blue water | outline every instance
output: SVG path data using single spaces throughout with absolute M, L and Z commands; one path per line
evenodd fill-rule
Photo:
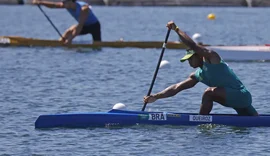
M 0 155 L 234 155 L 267 155 L 270 151 L 270 135 L 269 128 L 235 128 L 226 126 L 204 127 L 137 126 L 117 129 L 100 128 L 88 129 L 64 129 L 38 130 L 34 129 L 34 122 L 39 115 L 72 112 L 88 112 L 107 111 L 112 108 L 114 104 L 120 102 L 126 104 L 128 110 L 140 110 L 143 104 L 142 100 L 144 95 L 147 94 L 161 49 L 143 49 L 127 48 L 123 49 L 105 48 L 101 50 L 54 48 L 16 48 L 6 47 L 0 49 L 0 123 Z M 122 37 L 126 40 L 154 40 L 163 41 L 167 31 L 165 25 L 169 20 L 173 20 L 184 30 L 189 34 L 201 33 L 205 43 L 234 45 L 247 44 L 260 44 L 269 43 L 270 39 L 269 30 L 270 23 L 269 18 L 270 10 L 266 8 L 216 8 L 208 7 L 204 8 L 194 7 L 189 8 L 181 7 L 94 7 L 94 11 L 99 18 L 102 25 L 102 40 L 117 40 Z M 59 37 L 50 24 L 36 6 L 9 6 L 1 5 L 0 10 L 0 35 L 12 35 L 45 39 L 55 39 Z M 230 65 L 253 95 L 253 104 L 259 113 L 270 113 L 269 102 L 269 62 L 229 62 Z M 198 112 L 202 94 L 206 87 L 203 83 L 198 85 L 171 98 L 160 100 L 145 107 L 148 111 Z M 163 59 L 170 61 L 170 66 L 160 69 L 153 89 L 154 94 L 170 85 L 185 79 L 194 70 L 189 67 L 187 63 L 179 63 L 179 58 L 183 56 L 184 50 L 166 50 Z M 44 8 L 48 15 L 62 33 L 71 25 L 76 23 L 74 19 L 69 16 L 65 10 L 49 9 Z M 236 113 L 231 109 L 215 104 L 212 113 Z M 206 16 L 212 12 L 216 14 L 217 19 L 213 21 L 206 20 Z M 74 39 L 78 41 L 87 41 L 92 36 L 84 36 Z M 172 33 L 169 40 L 177 40 L 177 35 Z

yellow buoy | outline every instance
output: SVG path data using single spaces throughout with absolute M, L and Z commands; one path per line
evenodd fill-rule
M 207 18 L 210 20 L 215 20 L 216 16 L 215 18 L 215 14 L 211 13 L 209 14 L 208 14 Z

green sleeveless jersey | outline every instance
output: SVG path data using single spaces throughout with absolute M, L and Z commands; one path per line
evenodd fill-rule
M 222 87 L 234 89 L 239 90 L 245 89 L 245 87 L 243 84 L 235 74 L 231 68 L 223 61 L 220 62 L 222 63 L 216 64 L 212 64 L 205 62 L 203 64 L 202 68 L 200 68 L 196 70 L 195 75 L 196 79 L 201 82 L 210 87 Z

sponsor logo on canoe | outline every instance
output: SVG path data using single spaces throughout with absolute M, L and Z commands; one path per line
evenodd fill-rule
M 189 115 L 189 121 L 200 122 L 212 122 L 212 116 L 206 115 Z
M 178 118 L 182 116 L 179 114 L 168 113 L 167 116 L 168 117 L 174 117 Z
M 154 120 L 158 121 L 163 120 L 167 120 L 167 118 L 166 113 L 150 113 L 149 116 L 148 120 Z
M 10 44 L 10 39 L 8 38 L 0 38 L 0 44 Z
M 138 117 L 139 115 L 139 119 L 144 120 L 148 120 L 149 116 L 148 114 L 139 114 Z

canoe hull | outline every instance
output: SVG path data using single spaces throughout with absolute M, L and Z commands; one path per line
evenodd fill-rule
M 102 47 L 123 48 L 129 47 L 138 48 L 162 48 L 163 42 L 161 41 L 109 41 L 95 42 L 91 44 L 78 44 L 74 43 L 68 46 L 57 40 L 50 40 L 31 38 L 27 38 L 16 36 L 0 36 L 0 45 L 13 46 L 25 46 L 30 47 L 34 46 L 47 47 L 59 47 L 80 48 L 98 48 Z M 267 43 L 266 45 L 254 45 L 244 46 L 246 45 L 240 46 L 227 46 L 223 45 L 217 46 L 203 45 L 206 46 L 210 49 L 216 50 L 231 51 L 251 51 L 270 52 L 270 47 Z M 183 43 L 179 42 L 168 42 L 166 46 L 167 49 L 185 49 L 187 48 Z
M 56 40 L 48 40 L 31 38 L 27 38 L 15 36 L 0 36 L 0 45 L 9 46 L 23 46 L 30 47 L 34 46 L 41 47 L 58 47 L 79 48 L 98 48 L 102 47 L 121 48 L 131 47 L 136 48 L 161 48 L 164 42 L 160 41 L 109 41 L 95 42 L 91 44 L 78 44 L 74 43 L 70 45 L 65 45 L 61 42 Z M 178 42 L 168 42 L 166 47 L 169 49 L 184 49 L 187 47 L 183 44 Z
M 0 36 L 0 46 L 25 47 L 56 47 L 79 48 L 99 48 L 97 49 L 104 48 L 141 48 L 145 49 L 146 48 L 162 48 L 164 42 L 160 41 L 109 41 L 95 42 L 91 44 L 78 44 L 74 43 L 70 45 L 65 45 L 61 42 L 56 40 L 45 40 L 32 38 L 28 38 L 13 36 Z M 224 60 L 229 61 L 255 61 L 262 60 L 266 61 L 270 60 L 270 45 L 264 45 L 242 46 L 224 46 L 226 45 L 215 46 L 203 45 L 208 48 L 217 51 Z M 166 46 L 167 49 L 185 49 L 187 48 L 183 43 L 177 42 L 168 42 Z
M 55 128 L 59 127 L 74 128 L 100 127 L 117 126 L 121 126 L 144 125 L 162 125 L 185 126 L 194 126 L 204 124 L 213 124 L 233 126 L 242 127 L 270 127 L 270 115 L 262 115 L 258 117 L 246 116 L 229 115 L 229 114 L 220 115 L 216 114 L 206 115 L 201 115 L 189 113 L 183 113 L 161 112 L 148 112 L 134 111 L 114 110 L 108 111 L 110 112 L 90 113 L 66 114 L 44 115 L 39 116 L 35 123 L 35 128 Z

